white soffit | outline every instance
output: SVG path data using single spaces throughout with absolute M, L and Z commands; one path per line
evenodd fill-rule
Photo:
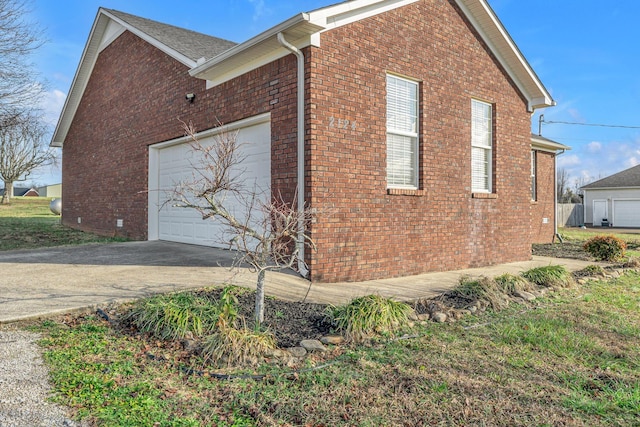
M 532 135 L 531 140 L 531 144 L 533 149 L 543 151 L 555 153 L 559 151 L 564 151 L 571 150 L 571 147 L 556 142 L 543 137 Z

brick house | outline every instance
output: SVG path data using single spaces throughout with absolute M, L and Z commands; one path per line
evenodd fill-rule
M 320 210 L 330 207 L 331 215 L 317 218 L 310 231 L 318 250 L 304 254 L 312 280 L 323 282 L 366 280 L 530 259 L 532 242 L 552 241 L 555 228 L 554 202 L 555 154 L 560 147 L 548 141 L 531 140 L 531 113 L 555 103 L 485 0 L 354 0 L 299 14 L 240 45 L 112 10 L 100 8 L 51 144 L 63 148 L 63 222 L 70 226 L 106 234 L 121 234 L 136 239 L 157 239 L 212 245 L 217 225 L 201 220 L 193 213 L 163 205 L 161 190 L 183 175 L 189 166 L 180 120 L 192 121 L 205 139 L 215 133 L 217 120 L 238 131 L 241 139 L 248 141 L 249 176 L 290 200 L 297 194 L 298 200 Z

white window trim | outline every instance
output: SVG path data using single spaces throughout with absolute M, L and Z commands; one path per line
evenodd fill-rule
M 416 112 L 415 123 L 415 131 L 409 131 L 390 128 L 388 120 L 386 125 L 387 145 L 387 172 L 386 176 L 388 189 L 406 189 L 417 190 L 419 187 L 419 159 L 420 155 L 419 130 L 420 125 L 419 94 L 419 83 L 416 81 L 390 74 L 387 74 L 386 81 L 387 93 L 388 95 L 389 79 L 394 79 L 406 82 L 414 86 L 415 92 L 415 103 L 414 107 Z M 412 165 L 414 172 L 413 183 L 407 184 L 389 183 L 389 135 L 394 135 L 412 138 L 413 150 L 414 153 Z M 387 98 L 387 115 L 388 113 L 389 101 Z
M 472 115 L 471 120 L 471 146 L 473 152 L 473 148 L 478 148 L 489 152 L 489 160 L 487 163 L 487 184 L 488 188 L 477 188 L 473 187 L 473 153 L 471 159 L 472 189 L 473 193 L 493 193 L 493 113 L 493 105 L 476 99 L 471 99 L 471 106 Z M 473 105 L 476 103 L 488 106 L 491 114 L 489 118 L 489 146 L 483 144 L 479 144 L 474 141 L 473 133 Z

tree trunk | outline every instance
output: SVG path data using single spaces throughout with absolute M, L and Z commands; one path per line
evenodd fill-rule
M 13 195 L 13 182 L 11 181 L 12 182 L 5 181 L 5 190 L 1 200 L 0 204 L 9 204 Z
M 264 290 L 265 274 L 265 270 L 259 270 L 256 290 L 255 305 L 255 317 L 256 327 L 262 324 L 264 320 Z

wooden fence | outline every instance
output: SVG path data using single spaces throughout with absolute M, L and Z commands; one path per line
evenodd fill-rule
M 558 226 L 576 227 L 584 224 L 584 205 L 580 204 L 567 204 L 557 203 Z

